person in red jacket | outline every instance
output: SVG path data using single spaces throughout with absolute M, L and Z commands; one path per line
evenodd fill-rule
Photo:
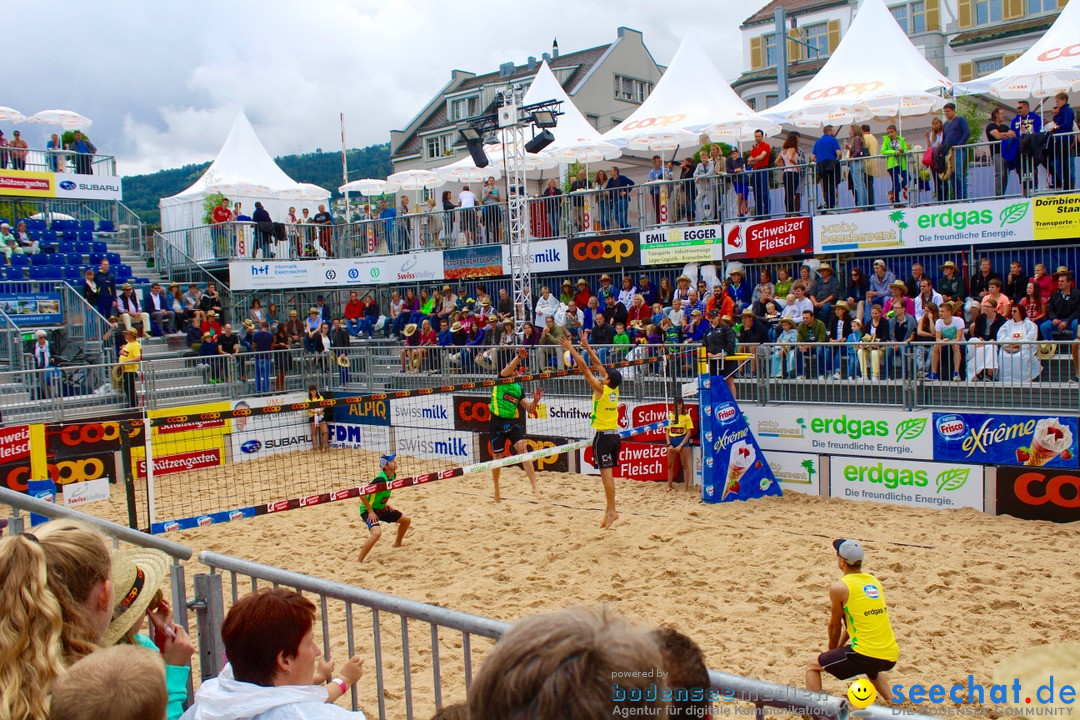
M 345 307 L 344 312 L 346 328 L 351 337 L 359 335 L 363 321 L 365 312 L 365 305 L 363 301 L 359 299 L 356 291 L 350 291 L 350 298 Z

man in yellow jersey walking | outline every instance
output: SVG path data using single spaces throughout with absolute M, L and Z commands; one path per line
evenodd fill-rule
M 526 348 L 520 348 L 515 356 L 500 373 L 500 377 L 514 377 L 515 381 L 509 384 L 493 386 L 489 407 L 491 416 L 491 448 L 493 457 L 497 459 L 504 457 L 512 451 L 506 447 L 509 443 L 514 454 L 523 454 L 528 451 L 521 411 L 532 412 L 543 395 L 543 388 L 537 388 L 530 397 L 523 397 L 523 389 L 517 378 L 525 373 L 527 369 L 523 362 L 529 353 Z M 543 498 L 538 488 L 534 462 L 530 460 L 523 463 L 524 469 L 530 481 L 534 494 L 538 500 Z M 499 484 L 500 468 L 492 468 L 495 503 L 501 502 Z
M 887 701 L 892 696 L 884 672 L 893 668 L 898 659 L 899 651 L 891 626 L 881 583 L 872 575 L 862 572 L 864 550 L 856 539 L 838 539 L 832 542 L 837 554 L 837 566 L 844 574 L 841 580 L 831 584 L 829 591 L 832 607 L 828 628 L 829 649 L 807 663 L 806 686 L 811 691 L 822 691 L 821 671 L 826 671 L 841 681 L 864 673 L 877 690 L 877 695 Z
M 621 440 L 618 430 L 619 387 L 622 379 L 619 371 L 605 368 L 595 352 L 583 336 L 580 345 L 586 350 L 596 372 L 595 376 L 580 353 L 574 348 L 569 336 L 560 340 L 560 345 L 571 353 L 577 366 L 582 368 L 583 375 L 593 392 L 593 409 L 591 417 L 591 425 L 596 431 L 593 443 L 594 460 L 600 472 L 606 499 L 606 513 L 600 528 L 608 529 L 618 517 L 615 507 L 615 493 L 613 470 L 618 463 Z

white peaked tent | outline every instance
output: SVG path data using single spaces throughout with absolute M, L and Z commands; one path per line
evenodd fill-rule
M 1080 89 L 1080 47 L 1077 43 L 1077 30 L 1080 26 L 1080 3 L 1074 0 L 1065 6 L 1052 26 L 1021 56 L 1006 66 L 991 74 L 965 83 L 958 83 L 953 90 L 958 94 L 991 93 L 1000 98 L 1010 100 L 1051 97 L 1059 92 L 1069 93 Z
M 863 0 L 848 30 L 825 64 L 808 83 L 785 100 L 767 111 L 768 116 L 782 122 L 805 128 L 865 121 L 873 117 L 889 117 L 921 115 L 938 110 L 945 102 L 941 91 L 951 89 L 952 83 L 925 59 L 898 24 L 882 0 Z
M 212 164 L 196 182 L 179 194 L 160 200 L 162 231 L 183 229 L 203 225 L 203 201 L 206 196 L 214 193 L 213 186 L 228 185 L 269 188 L 269 193 L 249 194 L 244 193 L 229 195 L 230 202 L 241 202 L 243 211 L 249 215 L 254 209 L 254 201 L 261 201 L 275 221 L 283 220 L 290 206 L 296 206 L 298 212 L 304 205 L 313 210 L 319 199 L 300 200 L 277 197 L 276 193 L 293 190 L 299 193 L 308 187 L 293 180 L 277 165 L 259 140 L 245 114 L 241 110 L 235 119 L 227 139 Z M 326 192 L 324 199 L 331 194 Z
M 729 142 L 752 139 L 754 130 L 760 127 L 769 137 L 781 131 L 778 125 L 752 110 L 729 85 L 706 52 L 693 31 L 687 34 L 664 74 L 645 101 L 628 118 L 605 134 L 604 139 L 620 147 L 633 146 L 633 140 L 649 134 L 678 129 L 697 135 L 716 126 L 729 127 L 731 132 L 716 132 L 717 137 L 726 136 Z
M 526 105 L 554 100 L 563 102 L 559 110 L 564 114 L 557 116 L 557 126 L 549 129 L 556 139 L 539 155 L 545 158 L 561 148 L 602 143 L 600 134 L 579 111 L 544 60 L 521 102 Z M 477 170 L 470 156 L 437 169 L 439 173 L 451 181 L 457 181 L 461 177 L 470 177 L 469 170 Z M 484 170 L 497 170 L 501 173 L 503 148 L 501 142 L 484 146 L 485 152 L 492 164 Z M 527 164 L 529 174 L 554 167 L 537 157 Z M 618 154 L 612 153 L 609 160 Z

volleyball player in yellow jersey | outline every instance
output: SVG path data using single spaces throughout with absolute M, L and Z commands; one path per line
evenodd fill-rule
M 829 592 L 832 605 L 832 612 L 828 627 L 829 649 L 809 662 L 806 671 L 806 687 L 813 691 L 822 691 L 821 671 L 825 670 L 842 681 L 864 673 L 875 688 L 879 697 L 888 702 L 892 695 L 884 672 L 893 668 L 898 659 L 899 651 L 891 626 L 881 583 L 872 575 L 862 572 L 863 548 L 856 539 L 837 539 L 832 543 L 837 553 L 838 566 L 844 574 L 841 580 L 833 583 Z
M 583 376 L 593 391 L 593 408 L 590 425 L 597 431 L 593 441 L 594 461 L 600 471 L 606 499 L 606 513 L 600 528 L 608 529 L 618 517 L 615 507 L 615 493 L 613 470 L 617 464 L 621 441 L 618 429 L 619 388 L 622 378 L 619 371 L 605 368 L 595 352 L 583 336 L 580 345 L 586 350 L 596 372 L 595 376 L 580 353 L 574 348 L 568 335 L 560 340 L 560 345 L 571 353 L 577 366 L 582 368 Z
M 667 431 L 669 444 L 668 451 L 667 482 L 667 491 L 671 491 L 673 487 L 673 482 L 676 466 L 681 463 L 683 472 L 684 490 L 690 491 L 692 484 L 692 453 L 689 443 L 692 431 L 692 418 L 686 411 L 685 404 L 682 398 L 678 397 L 674 401 L 673 412 L 669 413 L 669 423 Z

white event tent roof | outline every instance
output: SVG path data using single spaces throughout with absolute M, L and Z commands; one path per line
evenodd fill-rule
M 212 164 L 196 182 L 179 194 L 160 200 L 162 231 L 183 229 L 203 225 L 203 201 L 206 196 L 215 192 L 214 187 L 230 185 L 251 189 L 228 195 L 230 202 L 241 202 L 243 211 L 249 215 L 254 211 L 254 201 L 261 201 L 275 221 L 283 220 L 290 206 L 314 208 L 318 198 L 302 200 L 278 198 L 275 194 L 292 190 L 303 197 L 311 197 L 309 187 L 292 179 L 277 165 L 261 143 L 243 111 L 239 111 L 227 139 Z M 256 192 L 260 186 L 268 191 Z M 330 197 L 329 190 L 322 199 Z
M 782 102 L 764 113 L 777 121 L 807 128 L 866 121 L 873 117 L 889 117 L 922 115 L 937 110 L 946 102 L 941 91 L 952 88 L 952 82 L 928 62 L 900 27 L 882 0 L 863 0 L 848 30 L 825 64 L 808 83 Z
M 559 110 L 564 114 L 557 116 L 557 126 L 549 129 L 556 140 L 537 155 L 553 156 L 555 152 L 563 148 L 602 144 L 600 134 L 582 114 L 569 97 L 545 61 L 543 61 L 522 99 L 522 104 L 526 105 L 554 100 L 563 102 Z M 438 173 L 451 181 L 460 181 L 452 174 L 457 170 L 460 177 L 469 177 L 469 170 L 498 176 L 501 171 L 503 148 L 501 142 L 483 146 L 492 165 L 478 171 L 470 156 L 436 169 Z M 528 165 L 547 165 L 536 158 L 537 162 Z M 530 168 L 529 175 L 535 171 Z M 479 175 L 472 175 L 476 180 Z
M 671 129 L 688 131 L 692 134 L 699 134 L 718 126 L 727 126 L 730 132 L 713 132 L 713 138 L 735 141 L 752 139 L 754 130 L 760 128 L 769 136 L 777 134 L 780 130 L 779 126 L 751 109 L 730 86 L 706 52 L 693 31 L 689 31 L 684 39 L 667 69 L 648 97 L 627 119 L 603 135 L 604 139 L 620 147 L 633 146 L 635 137 Z
M 1027 99 L 1031 97 L 1051 97 L 1059 92 L 1073 92 L 1080 88 L 1080 54 L 1074 53 L 1077 48 L 1077 30 L 1080 26 L 1080 2 L 1067 3 L 1053 24 L 1026 52 L 1009 64 L 993 73 L 971 81 L 957 84 L 955 88 L 956 94 L 990 93 L 1002 99 L 1013 100 Z

